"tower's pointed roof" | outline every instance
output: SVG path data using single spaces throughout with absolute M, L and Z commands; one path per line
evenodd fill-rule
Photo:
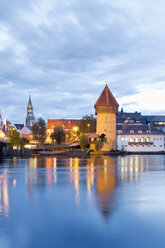
M 28 105 L 32 105 L 31 96 L 29 94 L 29 100 Z
M 116 106 L 118 107 L 119 105 L 116 99 L 115 98 L 107 85 L 106 83 L 106 85 L 100 96 L 97 101 L 95 105 L 95 107 L 98 106 Z

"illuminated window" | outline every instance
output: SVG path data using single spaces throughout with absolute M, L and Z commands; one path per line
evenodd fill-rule
M 137 136 L 135 139 L 135 142 L 139 142 L 139 138 Z
M 132 141 L 134 140 L 132 136 L 130 139 L 130 142 L 134 142 Z
M 138 133 L 141 134 L 142 134 L 142 130 L 138 130 Z
M 146 142 L 150 142 L 150 137 L 147 137 L 146 140 Z
M 158 122 L 159 125 L 165 125 L 165 122 Z
M 134 130 L 130 130 L 129 134 L 130 132 L 130 134 L 134 134 Z

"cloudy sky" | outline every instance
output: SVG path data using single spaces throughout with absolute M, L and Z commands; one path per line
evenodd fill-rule
M 145 114 L 165 114 L 165 0 L 159 0 L 45 0 L 0 0 L 0 108 L 3 116 L 14 122 L 20 123 L 25 121 L 26 110 L 29 94 L 31 95 L 36 117 L 51 118 L 79 118 L 86 114 L 94 113 L 93 106 L 104 87 L 106 80 L 111 90 L 125 111 L 141 111 Z

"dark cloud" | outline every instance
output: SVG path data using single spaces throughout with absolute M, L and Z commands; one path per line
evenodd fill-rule
M 151 0 L 143 1 L 135 0 L 134 2 L 119 0 L 68 0 L 33 0 L 25 1 L 21 0 L 5 1 L 0 0 L 0 107 L 3 115 L 15 122 L 23 122 L 25 118 L 28 95 L 31 94 L 36 116 L 60 118 L 78 118 L 85 114 L 94 113 L 93 107 L 107 80 L 109 86 L 121 105 L 125 106 L 125 110 L 129 111 L 136 107 L 136 111 L 152 112 L 152 101 L 150 110 L 145 106 L 145 101 L 138 96 L 138 103 L 136 97 L 142 89 L 146 90 L 154 85 L 157 91 L 165 90 L 165 86 L 159 82 L 165 82 L 165 74 L 164 70 L 165 62 L 165 39 L 164 28 L 165 20 L 163 11 L 165 4 L 162 0 L 155 1 Z M 161 114 L 165 106 L 158 105 L 156 111 Z M 143 104 L 139 104 L 142 99 Z

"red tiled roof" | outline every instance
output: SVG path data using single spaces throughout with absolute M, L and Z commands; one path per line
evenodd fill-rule
M 98 135 L 95 133 L 88 133 L 88 138 L 98 138 Z
M 95 107 L 98 106 L 119 106 L 118 102 L 117 101 L 110 90 L 107 85 L 106 85 L 100 96 L 97 101 L 95 105 Z
M 47 125 L 47 129 L 53 129 L 58 126 L 60 126 L 64 128 L 65 129 L 70 129 L 74 126 L 78 126 L 79 124 L 79 120 L 71 119 L 48 119 Z

